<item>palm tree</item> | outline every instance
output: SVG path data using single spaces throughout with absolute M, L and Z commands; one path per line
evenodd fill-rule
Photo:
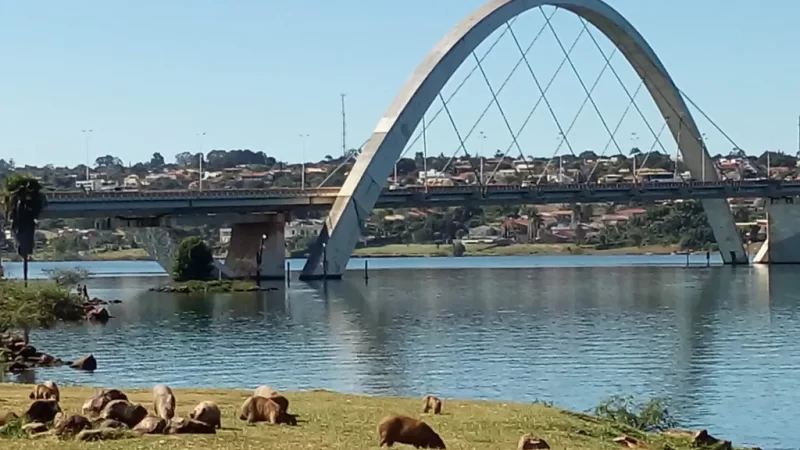
M 11 224 L 11 230 L 17 245 L 17 252 L 23 259 L 23 273 L 25 285 L 27 286 L 28 274 L 28 264 L 29 256 L 34 252 L 36 223 L 42 211 L 46 205 L 46 199 L 39 181 L 31 176 L 16 173 L 9 176 L 4 182 L 3 204 L 6 218 Z

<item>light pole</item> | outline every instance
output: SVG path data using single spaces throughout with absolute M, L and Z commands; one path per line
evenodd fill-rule
M 86 129 L 81 131 L 84 134 L 86 159 L 85 166 L 85 178 L 87 182 L 89 179 L 89 147 L 90 133 L 94 133 L 92 129 Z
M 479 185 L 483 185 L 484 181 L 484 157 L 485 141 L 487 137 L 483 131 L 480 132 L 481 141 L 479 158 L 480 172 L 479 170 L 480 181 Z
M 198 184 L 199 191 L 202 191 L 203 175 L 204 146 L 203 143 L 204 138 L 207 132 L 197 133 L 199 145 L 199 186 Z
M 311 134 L 301 134 L 298 136 L 302 139 L 301 166 L 302 171 L 301 176 L 301 189 L 305 191 L 305 180 L 306 170 L 305 166 L 306 162 L 306 155 L 305 157 L 306 149 L 306 140 Z
M 701 146 L 703 151 L 701 161 L 701 181 L 706 182 L 705 171 L 705 163 L 706 157 L 711 157 L 708 154 L 706 143 L 707 138 L 705 133 L 701 133 Z
M 261 267 L 263 259 L 263 252 L 264 244 L 267 239 L 267 235 L 263 233 L 260 240 L 260 244 L 256 256 L 256 261 L 257 265 L 256 270 L 256 281 L 258 286 L 261 287 Z

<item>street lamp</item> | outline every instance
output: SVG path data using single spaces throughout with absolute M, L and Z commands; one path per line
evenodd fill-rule
M 484 157 L 485 141 L 487 137 L 483 131 L 480 132 L 481 141 L 479 159 L 479 163 L 480 167 L 479 172 L 480 180 L 480 184 L 483 185 L 484 181 Z
M 199 143 L 199 183 L 198 187 L 199 191 L 202 191 L 203 172 L 204 148 L 203 142 L 206 132 L 202 132 L 197 134 Z
M 259 247 L 256 254 L 256 261 L 257 265 L 256 270 L 256 281 L 258 286 L 261 287 L 261 267 L 263 259 L 263 254 L 264 244 L 267 239 L 267 234 L 262 234 Z
M 304 190 L 305 188 L 305 182 L 306 168 L 305 170 L 306 158 L 305 154 L 306 152 L 306 140 L 311 134 L 300 134 L 299 136 L 302 141 L 302 147 L 301 160 L 302 158 L 301 167 L 302 172 L 301 175 L 301 189 Z
M 92 129 L 85 129 L 81 131 L 84 135 L 85 139 L 86 165 L 85 164 L 86 169 L 85 171 L 86 181 L 90 180 L 89 179 L 89 147 L 90 133 L 94 133 Z

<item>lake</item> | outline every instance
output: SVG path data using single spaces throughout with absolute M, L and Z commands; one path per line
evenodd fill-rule
M 293 280 L 288 288 L 277 282 L 275 292 L 191 296 L 148 292 L 147 288 L 168 282 L 158 265 L 150 262 L 32 263 L 31 274 L 38 277 L 44 267 L 74 267 L 77 263 L 97 274 L 89 283 L 89 295 L 124 301 L 109 308 L 115 317 L 106 325 L 72 325 L 33 333 L 33 342 L 49 353 L 68 360 L 91 352 L 98 358 L 99 370 L 90 374 L 64 368 L 36 370 L 36 380 L 53 379 L 62 384 L 145 387 L 164 382 L 174 387 L 193 386 L 251 388 L 263 383 L 284 390 L 320 388 L 364 394 L 418 396 L 430 393 L 448 397 L 525 401 L 544 400 L 566 408 L 585 411 L 613 394 L 667 397 L 685 427 L 704 428 L 739 445 L 756 445 L 771 449 L 796 448 L 800 432 L 794 425 L 800 417 L 800 392 L 795 388 L 800 370 L 800 295 L 793 266 L 721 268 L 718 258 L 706 269 L 704 255 L 698 255 L 686 269 L 684 256 L 587 256 L 370 259 L 369 283 L 362 278 L 363 260 L 353 259 L 344 281 L 306 284 Z M 8 275 L 19 274 L 19 265 L 5 263 Z M 299 271 L 302 262 L 292 261 L 292 268 Z

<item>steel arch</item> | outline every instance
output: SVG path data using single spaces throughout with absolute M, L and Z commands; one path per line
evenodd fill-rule
M 450 78 L 471 53 L 492 33 L 511 19 L 531 9 L 543 6 L 555 6 L 570 11 L 591 23 L 611 40 L 640 76 L 679 144 L 684 161 L 694 177 L 706 181 L 716 181 L 718 176 L 711 159 L 698 138 L 700 134 L 694 120 L 674 82 L 653 50 L 635 28 L 615 10 L 602 0 L 492 0 L 482 6 L 453 28 L 430 52 L 409 78 L 379 122 L 347 178 L 326 220 L 324 227 L 311 252 L 302 274 L 303 278 L 334 277 L 341 276 L 360 235 L 360 229 L 372 210 L 394 164 L 429 107 Z M 747 255 L 725 199 L 703 200 L 706 211 L 725 263 L 747 262 Z

